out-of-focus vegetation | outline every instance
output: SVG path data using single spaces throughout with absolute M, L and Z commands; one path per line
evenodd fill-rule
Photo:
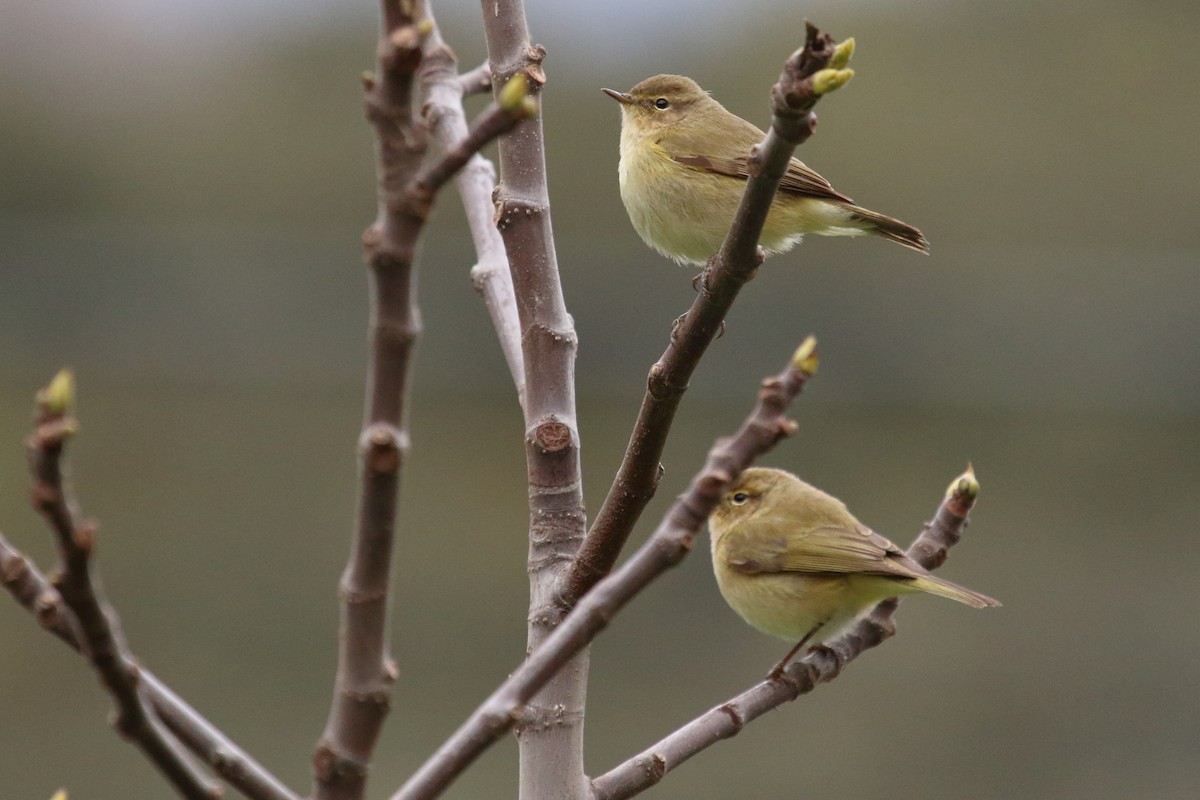
M 649 524 L 695 469 L 710 441 L 740 421 L 757 386 L 810 330 L 822 339 L 823 370 L 795 409 L 802 433 L 769 457 L 846 500 L 867 523 L 903 542 L 935 507 L 945 483 L 973 459 L 984 489 L 972 526 L 945 574 L 1004 600 L 1001 611 L 972 613 L 933 600 L 905 602 L 898 639 L 854 665 L 844 677 L 695 760 L 653 790 L 660 798 L 734 797 L 744 779 L 757 796 L 863 797 L 1190 798 L 1200 775 L 1195 760 L 1199 589 L 1189 562 L 1200 475 L 1200 276 L 1200 161 L 1195 156 L 1198 6 L 1180 2 L 764 4 L 717 15 L 640 3 L 609 19 L 530 0 L 530 24 L 550 52 L 544 102 L 553 205 L 566 298 L 579 328 L 581 419 L 589 509 L 599 506 L 628 434 L 647 370 L 691 296 L 690 275 L 643 248 L 623 214 L 616 188 L 618 114 L 599 86 L 627 87 L 653 72 L 687 72 L 736 113 L 765 124 L 766 90 L 801 37 L 804 16 L 859 43 L 854 84 L 821 105 L 819 131 L 799 155 L 853 198 L 922 227 L 934 247 L 927 259 L 877 241 L 816 239 L 764 266 L 740 299 L 686 397 Z M 51 541 L 27 506 L 22 444 L 34 390 L 66 362 L 78 373 L 82 430 L 72 447 L 80 500 L 101 521 L 100 567 L 135 649 L 157 673 L 301 790 L 333 678 L 336 586 L 350 531 L 366 308 L 358 235 L 374 214 L 371 136 L 362 119 L 357 74 L 371 65 L 375 27 L 369 3 L 240 31 L 215 23 L 165 25 L 169 4 L 70 7 L 30 3 L 4 9 L 0 51 L 0 530 L 48 568 Z M 372 781 L 380 797 L 425 756 L 524 653 L 525 527 L 521 421 L 488 322 L 466 274 L 473 257 L 454 196 L 443 196 L 420 261 L 425 333 L 418 350 L 412 458 L 404 479 L 394 627 L 400 686 Z M 622 615 L 593 649 L 588 767 L 599 772 L 763 674 L 783 651 L 724 608 L 700 551 Z M 47 797 L 59 784 L 92 797 L 160 797 L 166 789 L 135 752 L 105 728 L 108 702 L 83 663 L 0 597 L 0 782 L 4 797 Z M 455 797 L 507 796 L 516 782 L 511 745 L 503 746 L 456 788 Z M 440 12 L 446 36 L 469 67 L 485 56 L 474 4 Z

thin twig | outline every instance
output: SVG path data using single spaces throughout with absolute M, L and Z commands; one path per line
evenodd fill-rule
M 475 68 L 456 76 L 455 82 L 462 97 L 483 93 L 491 90 L 492 86 L 491 68 L 489 63 L 485 62 Z
M 92 559 L 97 529 L 94 523 L 84 521 L 65 478 L 62 460 L 65 442 L 77 430 L 75 421 L 68 413 L 74 391 L 70 373 L 64 370 L 39 396 L 39 409 L 34 431 L 26 443 L 35 484 L 32 494 L 33 506 L 43 515 L 56 537 L 62 568 L 51 581 L 74 616 L 76 638 L 117 706 L 114 725 L 120 734 L 135 744 L 181 796 L 194 800 L 211 800 L 221 795 L 221 787 L 195 766 L 177 740 L 166 730 L 149 708 L 140 689 L 140 667 L 126 644 L 116 613 L 104 597 Z
M 201 758 L 223 779 L 250 800 L 300 800 L 299 795 L 293 792 L 169 688 L 146 668 L 140 668 L 140 687 L 161 721 L 188 749 Z M 0 581 L 21 606 L 37 617 L 43 627 L 78 652 L 82 649 L 76 633 L 78 624 L 59 593 L 29 559 L 18 551 L 0 533 Z
M 556 587 L 575 555 L 586 529 L 575 400 L 576 332 L 563 298 L 552 229 L 541 118 L 507 135 L 499 144 L 500 182 L 495 191 L 495 217 L 508 254 L 521 327 L 526 380 L 525 437 L 530 512 L 528 564 L 530 595 L 526 650 L 536 652 L 562 618 L 563 609 L 555 603 Z M 519 751 L 519 797 L 523 800 L 554 796 L 558 800 L 583 800 L 589 792 L 583 763 L 583 728 L 589 657 L 584 650 L 542 687 L 536 698 L 522 698 L 528 705 L 517 728 Z M 494 93 L 516 75 L 522 75 L 532 91 L 538 92 L 546 80 L 542 65 L 546 49 L 531 43 L 522 0 L 481 0 Z
M 620 800 L 636 795 L 659 782 L 665 774 L 708 747 L 738 734 L 747 723 L 837 677 L 850 661 L 895 634 L 893 619 L 899 600 L 891 599 L 881 603 L 852 629 L 789 666 L 782 679 L 767 679 L 704 713 L 641 753 L 593 780 L 595 800 Z M 980 487 L 969 468 L 967 473 L 955 479 L 933 518 L 906 552 L 926 569 L 935 569 L 945 562 L 949 548 L 959 542 Z
M 519 320 L 508 261 L 503 240 L 493 220 L 492 193 L 496 184 L 495 168 L 488 159 L 477 153 L 456 176 L 455 180 L 473 240 L 478 262 L 471 269 L 472 284 L 483 298 L 515 386 L 520 404 L 524 407 L 525 379 Z M 418 73 L 418 79 L 423 117 L 434 138 L 443 150 L 453 149 L 467 136 L 468 130 L 462 104 L 463 97 L 469 90 L 485 91 L 491 88 L 490 67 L 487 63 L 461 76 L 456 75 L 457 59 L 452 49 L 444 43 L 435 22 L 425 41 L 424 55 Z M 479 83 L 480 74 L 485 80 L 486 86 Z
M 686 315 L 677 323 L 666 351 L 650 369 L 644 398 L 619 471 L 574 561 L 563 586 L 560 601 L 568 609 L 599 579 L 610 571 L 642 511 L 656 491 L 661 472 L 660 461 L 675 414 L 692 375 L 710 343 L 718 335 L 726 315 L 743 285 L 751 279 L 764 258 L 756 245 L 781 178 L 796 147 L 806 141 L 816 125 L 812 109 L 821 96 L 813 91 L 813 75 L 826 66 L 835 51 L 833 39 L 808 23 L 806 45 L 790 57 L 772 90 L 773 122 L 765 140 L 750 156 L 750 176 L 730 232 L 721 250 L 710 261 L 701 280 L 699 293 Z
M 516 101 L 488 108 L 464 140 L 426 168 L 419 168 L 426 151 L 424 138 L 412 115 L 414 75 L 421 59 L 423 40 L 432 30 L 432 22 L 418 18 L 417 3 L 385 0 L 377 75 L 365 79 L 367 114 L 376 131 L 379 193 L 378 217 L 363 235 L 371 282 L 370 367 L 367 386 L 368 402 L 359 443 L 361 483 L 357 531 L 339 589 L 342 610 L 338 668 L 331 711 L 314 755 L 315 793 L 318 800 L 359 800 L 364 796 L 367 772 L 390 701 L 397 670 L 389 654 L 387 618 L 391 562 L 400 474 L 408 448 L 406 400 L 412 350 L 421 327 L 415 292 L 413 255 L 438 190 L 483 146 L 531 114 L 522 91 Z
M 818 366 L 814 341 L 810 336 L 779 375 L 764 380 L 754 409 L 733 438 L 719 440 L 711 450 L 704 468 L 696 475 L 687 491 L 672 506 L 650 539 L 618 569 L 589 591 L 547 639 L 483 703 L 394 796 L 391 800 L 430 800 L 438 796 L 479 755 L 523 717 L 525 704 L 547 681 L 603 630 L 622 607 L 659 575 L 685 558 L 722 492 L 755 458 L 795 431 L 797 425 L 786 417 L 788 407 Z

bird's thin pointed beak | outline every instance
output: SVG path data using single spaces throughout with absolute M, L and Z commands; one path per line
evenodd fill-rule
M 602 88 L 602 92 L 603 92 L 619 102 L 625 104 L 634 104 L 635 100 L 629 94 L 606 88 Z

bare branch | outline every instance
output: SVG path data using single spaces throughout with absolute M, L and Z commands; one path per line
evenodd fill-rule
M 104 597 L 92 560 L 97 530 L 95 524 L 83 520 L 64 475 L 62 460 L 65 443 L 78 427 L 69 413 L 74 390 L 70 373 L 64 369 L 38 397 L 39 409 L 33 433 L 26 442 L 35 484 L 31 500 L 56 535 L 62 570 L 51 580 L 75 619 L 74 634 L 117 706 L 114 724 L 119 733 L 137 746 L 179 794 L 191 800 L 211 800 L 221 795 L 221 788 L 192 764 L 184 750 L 148 708 L 140 688 L 139 666 L 126 644 L 116 613 Z
M 472 283 L 483 298 L 495 329 L 520 402 L 524 408 L 525 379 L 519 320 L 504 242 L 493 220 L 492 194 L 496 183 L 495 169 L 490 161 L 476 154 L 456 176 L 455 181 L 467 218 L 477 256 L 477 262 L 471 270 Z M 456 76 L 457 58 L 443 40 L 435 23 L 425 42 L 425 50 L 418 76 L 424 121 L 442 150 L 452 150 L 467 137 L 468 131 L 462 105 L 463 95 L 471 91 L 484 91 L 491 88 L 490 68 L 486 63 L 464 76 Z
M 596 800 L 621 800 L 638 794 L 661 780 L 663 776 L 709 746 L 738 734 L 747 723 L 837 677 L 848 663 L 867 650 L 881 643 L 895 633 L 892 617 L 900 601 L 892 599 L 881 603 L 852 629 L 789 666 L 781 680 L 767 679 L 699 716 L 646 750 L 595 779 L 593 785 Z M 955 479 L 933 518 L 907 551 L 908 555 L 928 569 L 935 569 L 943 564 L 950 548 L 960 540 L 979 489 L 972 470 Z
M 378 73 L 365 78 L 367 115 L 375 129 L 377 142 L 378 216 L 363 236 L 371 280 L 370 367 L 367 386 L 368 402 L 359 444 L 361 481 L 357 532 L 339 590 L 342 610 L 338 668 L 331 711 L 314 755 L 315 793 L 318 800 L 358 800 L 364 796 L 368 766 L 390 703 L 396 668 L 389 654 L 387 621 L 391 562 L 400 474 L 409 445 L 405 410 L 411 353 L 421 327 L 415 292 L 413 261 L 418 240 L 439 189 L 486 144 L 535 112 L 522 91 L 509 93 L 505 101 L 486 110 L 464 139 L 427 167 L 419 169 L 426 152 L 424 133 L 413 117 L 413 85 L 426 37 L 434 31 L 432 20 L 418 19 L 415 1 L 384 0 L 384 26 L 377 51 Z
M 808 23 L 806 44 L 788 59 L 777 83 L 772 87 L 773 122 L 765 140 L 750 156 L 750 177 L 729 234 L 720 252 L 711 260 L 700 281 L 699 292 L 689 312 L 677 322 L 666 351 L 650 369 L 646 391 L 624 458 L 607 496 L 576 557 L 562 589 L 561 603 L 568 609 L 600 578 L 610 571 L 642 511 L 656 491 L 661 472 L 660 461 L 675 414 L 692 375 L 706 349 L 719 332 L 726 315 L 744 284 L 751 279 L 764 258 L 756 246 L 778 184 L 796 147 L 806 141 L 816 125 L 812 109 L 821 96 L 813 91 L 813 76 L 828 64 L 836 48 L 832 38 Z
M 162 723 L 190 750 L 205 761 L 223 779 L 251 800 L 301 800 L 298 796 L 188 704 L 148 670 L 139 668 L 140 687 Z M 64 604 L 60 594 L 26 557 L 19 552 L 0 533 L 0 582 L 25 609 L 35 615 L 44 628 L 77 651 L 82 649 L 75 631 L 79 628 L 75 617 Z
M 725 488 L 755 459 L 797 428 L 785 415 L 789 406 L 818 366 L 814 340 L 810 337 L 798 350 L 781 374 L 764 380 L 754 409 L 733 438 L 719 440 L 711 450 L 704 468 L 694 478 L 689 488 L 672 506 L 650 539 L 616 571 L 598 583 L 518 669 L 484 702 L 394 796 L 391 800 L 429 800 L 438 796 L 480 754 L 521 718 L 526 702 L 604 628 L 622 607 L 661 573 L 683 560 Z
M 490 91 L 492 87 L 491 68 L 489 63 L 485 62 L 473 69 L 454 78 L 461 96 L 468 96 Z
M 417 237 L 428 209 L 406 193 L 425 153 L 425 143 L 412 118 L 412 77 L 421 57 L 421 33 L 409 3 L 385 0 L 375 76 L 364 76 L 367 116 L 375 128 L 377 144 L 378 217 L 362 236 L 370 271 L 371 314 L 367 409 L 358 443 L 361 485 L 357 513 L 357 529 L 339 587 L 341 613 L 337 672 L 330 713 L 314 754 L 314 796 L 319 800 L 358 800 L 364 796 L 367 771 L 390 701 L 397 671 L 389 653 L 387 621 L 393 539 L 401 468 L 408 448 L 405 408 L 411 351 L 421 328 L 412 270 Z
M 527 649 L 534 653 L 562 618 L 563 610 L 555 601 L 557 585 L 576 552 L 586 527 L 581 478 L 575 392 L 576 331 L 564 302 L 556 258 L 550 211 L 541 119 L 525 124 L 499 142 L 500 183 L 495 191 L 495 217 L 508 253 L 521 327 L 526 378 L 525 437 L 530 509 L 528 570 L 530 585 Z M 582 800 L 589 793 L 583 764 L 583 726 L 588 666 L 587 652 L 578 652 L 570 666 L 547 678 L 536 698 L 524 697 L 528 707 L 518 727 L 520 796 L 524 800 L 552 796 L 561 800 Z M 481 0 L 494 92 L 520 74 L 535 94 L 546 81 L 541 65 L 547 51 L 530 41 L 522 0 Z

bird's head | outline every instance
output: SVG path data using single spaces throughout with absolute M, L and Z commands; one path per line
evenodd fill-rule
M 621 104 L 623 125 L 628 126 L 637 131 L 652 131 L 675 125 L 689 115 L 716 105 L 715 101 L 694 81 L 684 76 L 674 75 L 658 75 L 641 81 L 627 93 L 605 88 L 601 90 Z
M 781 470 L 765 468 L 751 468 L 743 471 L 737 480 L 732 483 L 724 492 L 719 503 L 710 516 L 709 525 L 714 535 L 719 537 L 725 530 L 747 520 L 759 511 L 772 492 L 777 492 L 781 483 L 794 478 Z

